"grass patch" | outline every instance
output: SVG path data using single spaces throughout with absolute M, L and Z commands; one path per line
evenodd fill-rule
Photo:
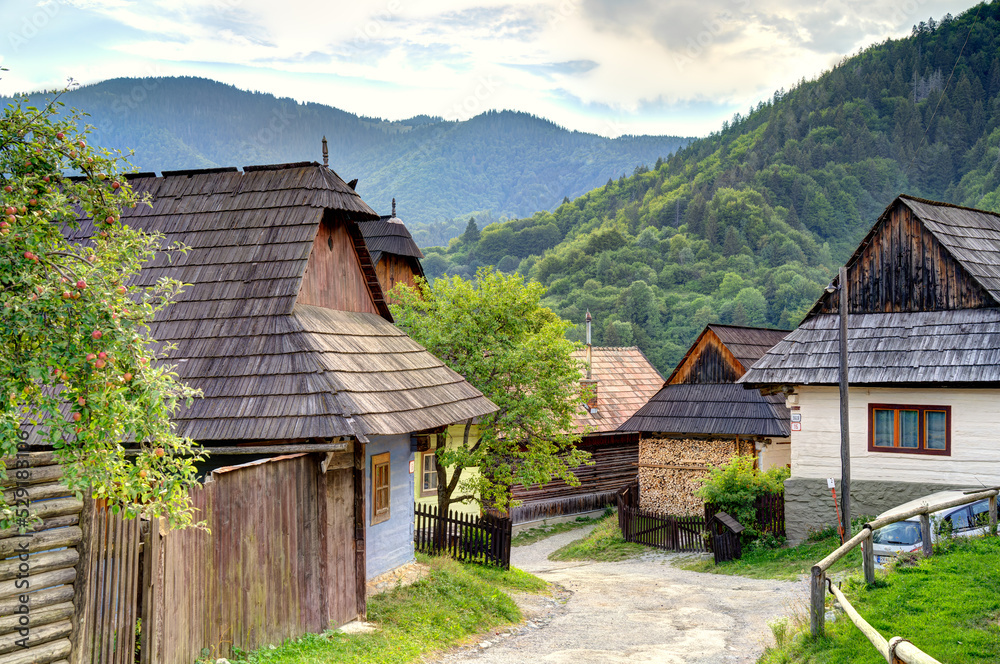
M 562 522 L 544 525 L 531 528 L 522 531 L 512 538 L 512 546 L 516 547 L 531 544 L 557 534 L 574 530 L 600 522 L 603 517 L 577 517 L 572 521 Z
M 901 635 L 940 661 L 952 664 L 991 664 L 1000 661 L 1000 626 L 996 623 L 1000 610 L 1000 538 L 955 539 L 941 547 L 936 555 L 912 567 L 898 567 L 887 574 L 883 583 L 872 589 L 866 589 L 859 576 L 844 583 L 845 594 L 862 616 L 886 638 Z M 778 621 L 771 626 L 778 645 L 767 649 L 759 664 L 833 664 L 849 662 L 853 664 L 884 664 L 884 659 L 845 615 L 826 624 L 826 637 L 814 640 L 808 636 L 808 626 L 801 616 L 796 625 Z
M 519 621 L 522 613 L 505 591 L 542 593 L 548 586 L 544 581 L 518 569 L 505 570 L 474 564 L 462 564 L 448 558 L 417 555 L 418 560 L 432 567 L 428 577 L 410 586 L 397 588 L 371 598 L 368 603 L 368 620 L 378 624 L 379 629 L 373 633 L 349 635 L 333 630 L 318 635 L 310 634 L 272 650 L 266 648 L 229 661 L 250 664 L 297 664 L 348 663 L 401 664 L 419 660 L 421 655 L 448 647 L 487 630 Z
M 810 573 L 811 567 L 841 545 L 837 535 L 829 535 L 820 539 L 807 541 L 795 547 L 770 548 L 757 548 L 745 551 L 740 560 L 729 561 L 716 565 L 712 558 L 682 559 L 673 563 L 678 567 L 691 571 L 744 576 L 749 578 L 768 579 L 795 580 L 801 575 Z M 833 573 L 847 569 L 861 569 L 861 556 L 859 547 L 855 549 L 833 566 L 829 572 Z
M 558 549 L 549 555 L 549 560 L 577 560 L 618 561 L 638 556 L 647 551 L 647 547 L 640 544 L 625 542 L 619 528 L 616 513 L 601 518 L 597 526 L 585 537 L 570 543 Z

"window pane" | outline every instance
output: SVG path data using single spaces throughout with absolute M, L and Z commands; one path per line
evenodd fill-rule
M 899 422 L 900 436 L 899 434 L 900 447 L 905 448 L 915 449 L 919 447 L 919 412 L 915 410 L 899 410 Z
M 926 449 L 941 450 L 946 449 L 947 433 L 947 416 L 945 412 L 941 411 L 925 411 L 926 432 L 925 445 Z
M 422 487 L 425 492 L 433 491 L 437 489 L 437 474 L 435 464 L 435 456 L 432 454 L 425 454 L 423 457 Z
M 894 447 L 894 411 L 890 410 L 874 410 L 874 445 L 881 447 Z

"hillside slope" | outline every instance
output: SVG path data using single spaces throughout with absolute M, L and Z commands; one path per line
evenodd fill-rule
M 637 343 L 661 372 L 668 372 L 706 322 L 792 327 L 797 324 L 837 268 L 895 195 L 902 193 L 1000 211 L 1000 3 L 978 5 L 958 17 L 921 23 L 910 37 L 874 45 L 816 79 L 774 97 L 705 139 L 697 140 L 654 169 L 612 182 L 554 210 L 527 218 L 470 230 L 448 247 L 426 249 L 425 271 L 432 276 L 447 273 L 468 274 L 484 263 L 532 276 L 549 287 L 548 303 L 559 315 L 580 323 L 588 309 L 596 320 L 595 343 L 610 345 Z
M 359 117 L 336 108 L 244 91 L 218 82 L 195 78 L 122 78 L 78 88 L 64 95 L 61 101 L 90 114 L 89 123 L 95 126 L 94 144 L 135 151 L 134 164 L 142 170 L 153 171 L 321 160 L 321 137 L 328 138 L 331 166 L 346 180 L 359 178 L 359 191 L 375 209 L 388 211 L 392 197 L 399 199 L 400 213 L 424 242 L 445 242 L 460 230 L 449 234 L 450 225 L 439 222 L 484 209 L 497 218 L 527 215 L 541 209 L 552 209 L 566 197 L 575 197 L 616 176 L 669 155 L 690 141 L 679 137 L 629 136 L 613 139 L 566 130 L 546 120 L 516 112 L 490 112 L 459 123 L 421 116 L 397 123 Z M 417 233 L 426 223 L 437 222 L 434 233 Z

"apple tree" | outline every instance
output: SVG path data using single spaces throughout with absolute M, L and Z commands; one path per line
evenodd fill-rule
M 133 285 L 142 265 L 160 251 L 165 238 L 123 224 L 121 210 L 146 203 L 133 193 L 123 171 L 129 166 L 120 154 L 88 145 L 89 128 L 80 129 L 80 114 L 62 111 L 58 99 L 40 108 L 30 107 L 26 99 L 18 99 L 3 110 L 0 123 L 0 456 L 14 456 L 29 434 L 52 446 L 64 469 L 66 483 L 80 494 L 87 492 L 128 515 L 165 516 L 177 528 L 193 524 L 188 490 L 196 483 L 192 442 L 175 434 L 169 416 L 197 393 L 181 383 L 158 354 L 149 329 L 154 316 L 180 291 L 181 283 L 168 279 L 143 287 Z M 93 233 L 81 233 L 78 218 L 93 219 Z M 138 456 L 126 456 L 125 445 L 139 448 Z M 1 516 L 9 520 L 13 512 L 7 507 Z
M 390 307 L 397 325 L 488 397 L 500 410 L 481 418 L 478 437 L 469 436 L 473 423 L 467 422 L 461 439 L 439 448 L 436 457 L 438 477 L 438 505 L 444 512 L 453 503 L 476 497 L 485 505 L 493 505 L 505 510 L 510 506 L 510 487 L 515 484 L 528 486 L 560 479 L 571 484 L 579 484 L 571 469 L 589 461 L 589 454 L 574 447 L 581 437 L 575 430 L 573 416 L 590 396 L 581 392 L 581 364 L 571 356 L 575 345 L 564 336 L 570 324 L 539 304 L 545 288 L 536 282 L 526 283 L 519 274 L 507 275 L 489 268 L 480 268 L 472 282 L 456 276 L 434 280 L 433 287 L 418 277 L 416 289 L 400 283 L 393 289 Z M 476 467 L 481 471 L 463 478 L 463 470 Z

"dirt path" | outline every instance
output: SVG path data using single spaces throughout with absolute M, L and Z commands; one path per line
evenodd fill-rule
M 547 560 L 548 553 L 584 535 L 585 529 L 558 535 L 512 551 L 512 564 L 564 588 L 553 598 L 525 597 L 519 599 L 528 621 L 524 625 L 489 636 L 475 644 L 448 653 L 437 661 L 485 664 L 519 664 L 526 661 L 560 664 L 634 663 L 685 664 L 754 663 L 771 638 L 767 621 L 800 610 L 808 596 L 806 583 L 763 580 L 689 572 L 671 566 L 670 561 L 677 555 L 652 550 L 640 558 L 616 563 L 556 562 Z

